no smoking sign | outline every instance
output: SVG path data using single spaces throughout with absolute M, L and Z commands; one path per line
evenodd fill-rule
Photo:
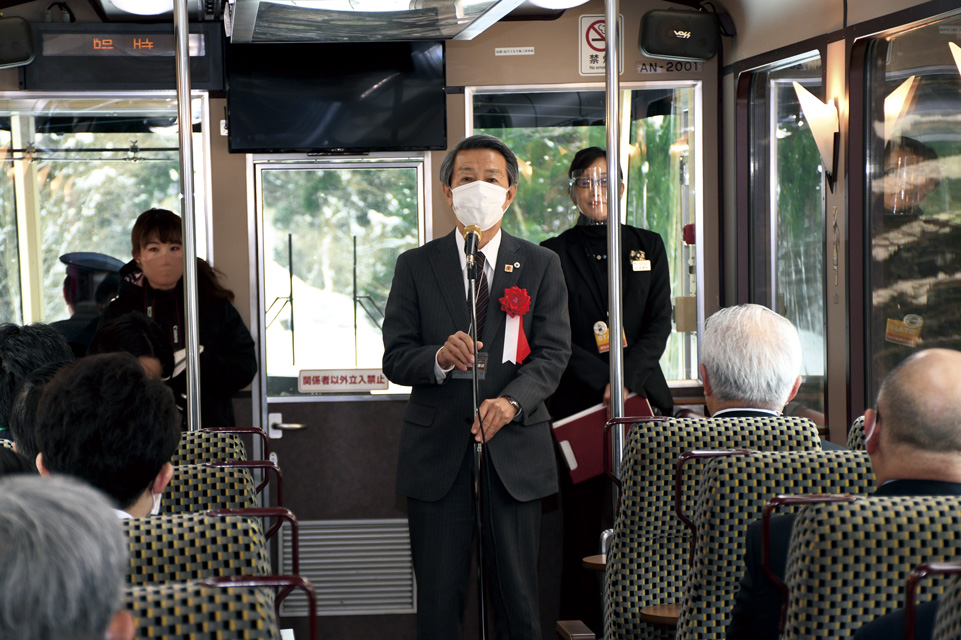
M 607 41 L 607 29 L 604 15 L 581 15 L 579 21 L 579 74 L 584 75 L 604 75 L 606 67 Z M 624 47 L 622 38 L 618 38 L 619 66 L 618 73 L 623 73 L 623 57 Z M 623 34 L 623 16 L 618 15 L 618 35 Z

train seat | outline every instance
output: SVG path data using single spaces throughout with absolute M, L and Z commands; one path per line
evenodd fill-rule
M 278 640 L 280 636 L 275 608 L 276 604 L 273 588 L 283 587 L 282 593 L 288 593 L 295 588 L 303 590 L 308 598 L 310 617 L 310 639 L 317 640 L 315 595 L 309 582 L 295 576 L 248 576 L 235 578 L 212 578 L 207 580 L 126 587 L 122 605 L 135 616 L 138 640 L 166 640 L 170 638 L 216 638 L 220 640 Z
M 174 467 L 174 475 L 163 493 L 162 514 L 174 514 L 198 512 L 213 509 L 228 509 L 251 508 L 257 506 L 257 498 L 252 477 L 248 469 L 235 467 L 213 467 L 206 465 L 179 465 Z
M 790 450 L 820 451 L 820 439 L 816 425 L 803 417 L 763 417 L 653 420 L 636 422 L 630 430 L 622 463 L 621 505 L 615 523 L 612 545 L 608 552 L 605 579 L 605 639 L 674 637 L 674 631 L 652 625 L 641 619 L 640 610 L 646 606 L 679 603 L 687 576 L 691 539 L 690 533 L 675 512 L 675 467 L 680 454 L 695 449 L 727 449 L 740 448 L 767 451 Z M 692 504 L 699 487 L 698 474 L 704 465 L 703 460 L 685 466 L 682 479 L 684 500 Z
M 864 419 L 863 415 L 855 419 L 849 430 L 847 439 L 846 448 L 850 450 L 860 450 L 862 451 L 866 449 L 865 442 Z
M 948 568 L 954 575 L 947 583 L 944 593 L 940 596 L 935 619 L 933 637 L 943 640 L 961 640 L 961 562 L 943 563 L 941 570 Z
M 127 581 L 130 585 L 181 582 L 209 577 L 231 575 L 270 575 L 271 569 L 265 534 L 260 519 L 236 515 L 219 517 L 201 513 L 126 519 L 122 522 L 128 542 L 130 565 Z
M 765 503 L 773 495 L 785 493 L 868 493 L 874 490 L 874 476 L 867 455 L 859 451 L 799 451 L 795 452 L 753 452 L 708 460 L 700 478 L 700 491 L 694 506 L 692 519 L 696 530 L 693 561 L 683 592 L 677 636 L 678 640 L 702 640 L 724 636 L 743 569 L 744 535 L 749 525 L 760 518 Z
M 175 465 L 201 464 L 207 462 L 229 460 L 248 460 L 247 450 L 241 436 L 249 435 L 260 440 L 265 460 L 269 455 L 266 433 L 262 430 L 257 428 L 217 428 L 192 431 L 185 431 L 182 435 L 180 443 L 171 461 Z
M 866 622 L 904 606 L 904 583 L 912 569 L 925 562 L 940 562 L 961 558 L 961 496 L 889 497 L 868 496 L 851 501 L 807 505 L 801 508 L 794 523 L 788 558 L 786 581 L 789 594 L 783 638 L 847 637 Z M 919 601 L 929 600 L 945 590 L 942 581 L 922 586 Z

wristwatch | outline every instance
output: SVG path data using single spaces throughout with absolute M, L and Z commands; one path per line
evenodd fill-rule
M 522 408 L 519 402 L 512 397 L 504 395 L 506 396 L 501 396 L 505 399 L 515 408 L 516 412 L 514 417 L 515 421 L 521 414 Z

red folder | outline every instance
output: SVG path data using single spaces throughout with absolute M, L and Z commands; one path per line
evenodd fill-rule
M 577 484 L 604 473 L 604 428 L 608 418 L 606 404 L 599 404 L 553 423 L 553 434 L 563 453 L 573 483 Z M 625 415 L 633 417 L 652 417 L 653 412 L 647 399 L 632 393 L 625 401 Z

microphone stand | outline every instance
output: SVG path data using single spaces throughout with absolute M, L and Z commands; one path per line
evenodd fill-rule
M 474 360 L 472 366 L 472 394 L 474 415 L 479 424 L 482 442 L 475 443 L 474 450 L 474 484 L 476 531 L 478 552 L 477 565 L 480 640 L 486 640 L 486 616 L 484 570 L 483 539 L 483 515 L 481 485 L 481 465 L 483 458 L 483 442 L 485 438 L 483 424 L 480 420 L 477 360 L 477 275 L 477 264 L 474 255 L 468 255 L 467 273 L 469 289 L 470 335 L 474 348 Z

